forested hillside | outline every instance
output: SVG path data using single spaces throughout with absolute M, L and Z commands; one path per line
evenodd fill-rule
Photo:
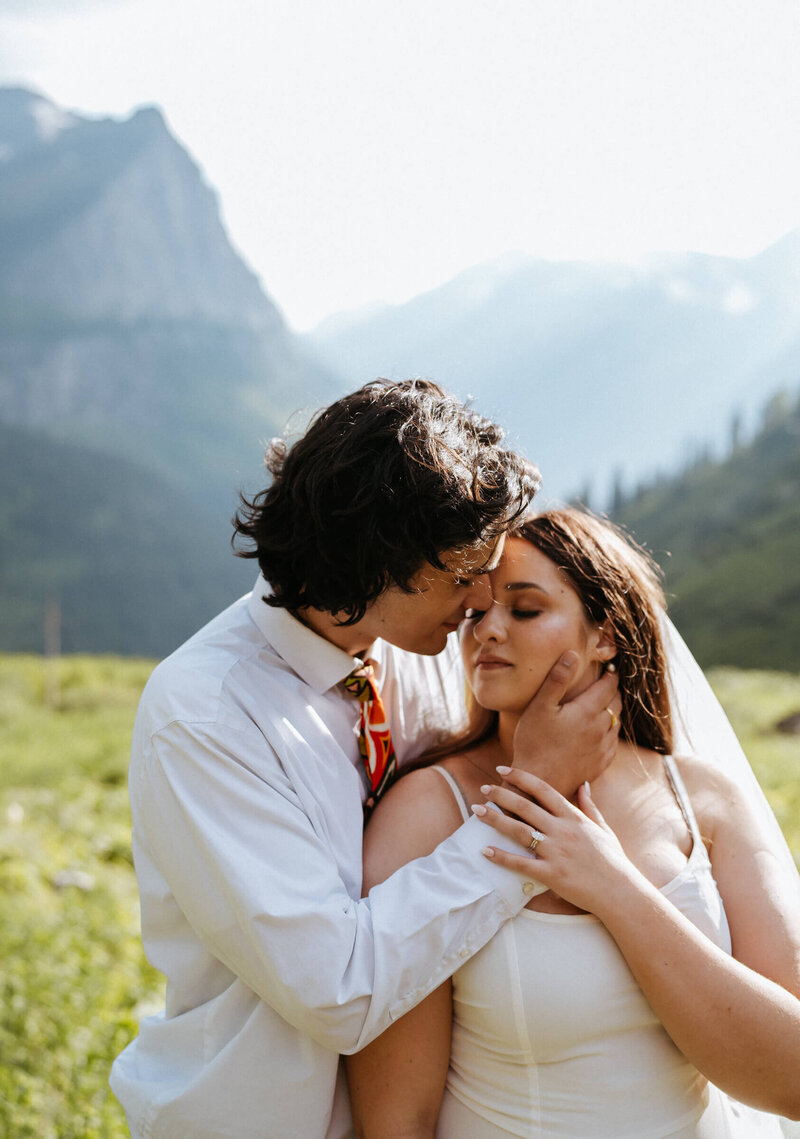
M 766 405 L 761 429 L 749 443 L 736 445 L 724 462 L 703 457 L 675 478 L 659 481 L 616 506 L 615 517 L 652 551 L 665 570 L 671 612 L 704 666 L 731 664 L 743 667 L 800 670 L 800 402 L 796 394 L 780 393 Z
M 216 516 L 142 466 L 54 440 L 41 433 L 0 426 L 0 611 L 3 650 L 44 650 L 44 626 L 47 607 L 60 613 L 60 641 L 64 652 L 114 650 L 131 655 L 161 656 L 181 642 L 221 608 L 251 587 L 258 568 L 234 557 Z M 232 492 L 228 513 L 232 514 L 236 503 Z M 209 538 L 219 528 L 218 542 Z

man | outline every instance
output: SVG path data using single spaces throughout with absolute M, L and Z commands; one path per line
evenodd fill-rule
M 504 531 L 528 506 L 538 484 L 535 468 L 501 446 L 501 431 L 426 381 L 378 382 L 331 405 L 288 452 L 279 442 L 267 452 L 272 485 L 244 507 L 235 526 L 262 570 L 253 593 L 226 610 L 156 669 L 143 695 L 134 733 L 130 776 L 134 853 L 141 894 L 143 937 L 149 959 L 167 978 L 166 1011 L 143 1022 L 139 1036 L 114 1063 L 111 1081 L 136 1138 L 340 1139 L 353 1133 L 338 1054 L 358 1050 L 445 979 L 527 901 L 535 885 L 480 856 L 490 832 L 474 818 L 426 859 L 410 864 L 361 900 L 362 807 L 386 782 L 377 761 L 393 762 L 385 727 L 369 717 L 383 711 L 400 766 L 456 729 L 463 719 L 463 687 L 453 633 L 468 607 L 485 608 L 491 600 L 486 574 L 499 557 Z M 571 790 L 607 760 L 614 737 L 603 709 L 615 696 L 609 680 L 580 703 L 559 708 L 570 668 L 562 667 L 529 715 L 519 742 L 520 761 Z M 382 698 L 354 699 L 352 681 L 363 697 L 364 659 L 369 657 Z

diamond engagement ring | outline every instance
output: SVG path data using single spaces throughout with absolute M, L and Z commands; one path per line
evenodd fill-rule
M 537 845 L 546 837 L 543 833 L 531 827 L 531 840 L 528 848 L 531 852 L 535 852 Z

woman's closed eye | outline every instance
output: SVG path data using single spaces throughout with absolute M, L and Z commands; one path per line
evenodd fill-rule
M 521 609 L 517 607 L 507 607 L 507 611 L 511 614 L 512 618 L 520 620 L 526 620 L 536 617 L 541 614 L 542 609 Z M 487 610 L 468 609 L 465 614 L 466 621 L 479 622 L 485 614 Z M 502 604 L 495 601 L 494 604 Z

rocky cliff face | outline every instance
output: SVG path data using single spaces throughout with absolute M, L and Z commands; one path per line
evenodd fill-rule
M 0 293 L 82 320 L 200 320 L 254 329 L 277 329 L 281 320 L 254 276 L 231 247 L 220 220 L 216 194 L 204 183 L 199 169 L 169 131 L 159 110 L 145 107 L 125 121 L 87 119 L 63 112 L 40 96 L 18 91 L 0 93 L 0 186 L 5 204 L 0 219 Z
M 301 348 L 255 277 L 231 246 L 220 219 L 217 198 L 155 108 L 142 109 L 126 120 L 92 120 L 63 111 L 42 97 L 19 89 L 0 93 L 0 422 L 47 430 L 64 440 L 79 441 L 143 462 L 199 497 L 230 498 L 243 473 L 257 470 L 264 438 L 279 432 L 296 407 L 325 405 L 337 390 L 337 382 Z

